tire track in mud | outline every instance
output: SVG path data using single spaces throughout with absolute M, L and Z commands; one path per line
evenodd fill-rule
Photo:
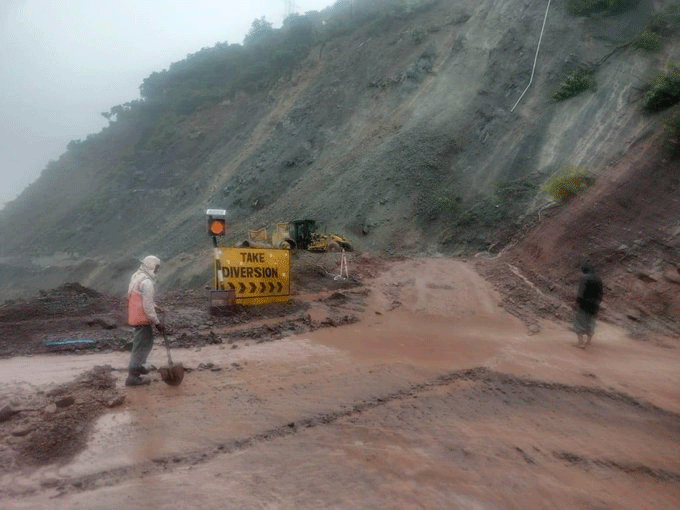
M 637 414 L 641 414 L 670 421 L 680 440 L 680 414 L 665 409 L 620 392 L 585 386 L 577 386 L 518 377 L 497 372 L 483 366 L 444 374 L 429 381 L 417 384 L 389 393 L 358 402 L 345 409 L 320 413 L 268 429 L 245 438 L 231 440 L 205 450 L 181 455 L 175 454 L 156 458 L 145 462 L 67 479 L 42 481 L 40 487 L 44 490 L 56 489 L 59 493 L 57 497 L 74 492 L 81 492 L 117 485 L 126 481 L 145 476 L 169 472 L 173 470 L 205 463 L 219 456 L 242 451 L 263 443 L 290 436 L 306 430 L 321 426 L 332 425 L 342 419 L 355 417 L 373 409 L 420 395 L 430 390 L 462 382 L 482 383 L 481 391 L 499 392 L 495 399 L 501 402 L 508 389 L 529 390 L 530 395 L 520 395 L 516 405 L 544 405 L 531 392 L 543 392 L 590 397 L 615 403 Z M 551 451 L 552 456 L 558 460 L 583 469 L 590 469 L 594 467 L 609 469 L 631 474 L 648 476 L 656 480 L 680 484 L 680 473 L 650 467 L 640 463 L 601 458 L 590 458 L 567 451 Z M 536 463 L 521 448 L 515 447 L 527 463 Z M 14 496 L 35 495 L 37 490 L 31 490 Z
M 680 474 L 661 469 L 655 469 L 640 463 L 632 463 L 617 461 L 611 459 L 589 458 L 571 452 L 561 451 L 554 451 L 552 453 L 556 459 L 561 460 L 580 468 L 587 470 L 593 467 L 597 467 L 616 470 L 629 474 L 639 474 L 647 476 L 655 480 L 662 481 L 672 481 L 680 485 Z

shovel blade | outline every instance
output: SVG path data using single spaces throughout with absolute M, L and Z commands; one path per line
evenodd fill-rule
M 163 381 L 167 384 L 173 386 L 178 386 L 182 382 L 184 375 L 184 368 L 182 363 L 177 363 L 172 365 L 166 366 L 159 368 L 159 372 Z

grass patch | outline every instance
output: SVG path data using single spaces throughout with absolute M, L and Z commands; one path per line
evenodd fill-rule
M 670 35 L 678 32 L 680 28 L 680 2 L 673 3 L 669 3 L 660 10 L 653 14 L 650 22 L 649 29 L 654 32 L 663 35 Z
M 538 189 L 538 186 L 534 179 L 529 177 L 513 181 L 501 181 L 494 184 L 493 200 L 496 207 L 501 207 L 504 209 L 511 209 L 518 204 L 525 204 L 535 196 Z
M 529 202 L 535 197 L 538 187 L 532 176 L 513 181 L 503 181 L 494 183 L 492 195 L 487 196 L 479 195 L 464 202 L 459 196 L 442 193 L 437 196 L 438 205 L 450 216 L 453 224 L 459 227 L 464 227 L 476 224 L 480 226 L 487 226 L 505 223 L 511 218 L 521 215 L 525 210 Z
M 680 107 L 676 106 L 671 110 L 670 114 L 664 123 L 664 132 L 665 134 L 663 143 L 663 147 L 669 154 L 673 158 L 678 158 L 680 155 Z
M 444 193 L 440 193 L 436 198 L 437 203 L 443 210 L 452 215 L 456 215 L 460 212 L 461 208 L 460 202 L 461 202 L 460 198 L 453 196 L 448 195 Z
M 631 46 L 638 51 L 651 53 L 660 51 L 663 48 L 664 38 L 657 33 L 651 30 L 647 29 L 636 36 L 631 42 Z
M 657 74 L 645 88 L 642 99 L 642 105 L 644 110 L 649 113 L 654 113 L 676 105 L 680 100 L 680 68 L 674 64 L 670 64 L 667 72 Z
M 428 32 L 423 28 L 414 28 L 409 30 L 409 35 L 412 41 L 417 45 L 423 42 L 427 38 Z
M 585 70 L 577 70 L 567 76 L 554 93 L 551 98 L 554 103 L 568 99 L 588 90 L 596 88 L 596 84 L 593 71 Z
M 549 179 L 542 185 L 541 191 L 560 203 L 565 203 L 584 191 L 592 184 L 592 179 L 585 170 L 578 167 L 568 166 L 560 169 Z

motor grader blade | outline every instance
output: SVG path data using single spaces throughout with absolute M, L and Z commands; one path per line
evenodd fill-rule
M 336 234 L 326 234 L 314 233 L 312 236 L 312 241 L 307 249 L 308 251 L 319 252 L 331 252 L 352 251 L 351 244 L 343 237 Z

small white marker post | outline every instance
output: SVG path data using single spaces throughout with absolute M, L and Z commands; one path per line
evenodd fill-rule
M 343 248 L 341 256 L 340 273 L 334 277 L 334 280 L 344 280 L 349 278 L 345 251 Z

